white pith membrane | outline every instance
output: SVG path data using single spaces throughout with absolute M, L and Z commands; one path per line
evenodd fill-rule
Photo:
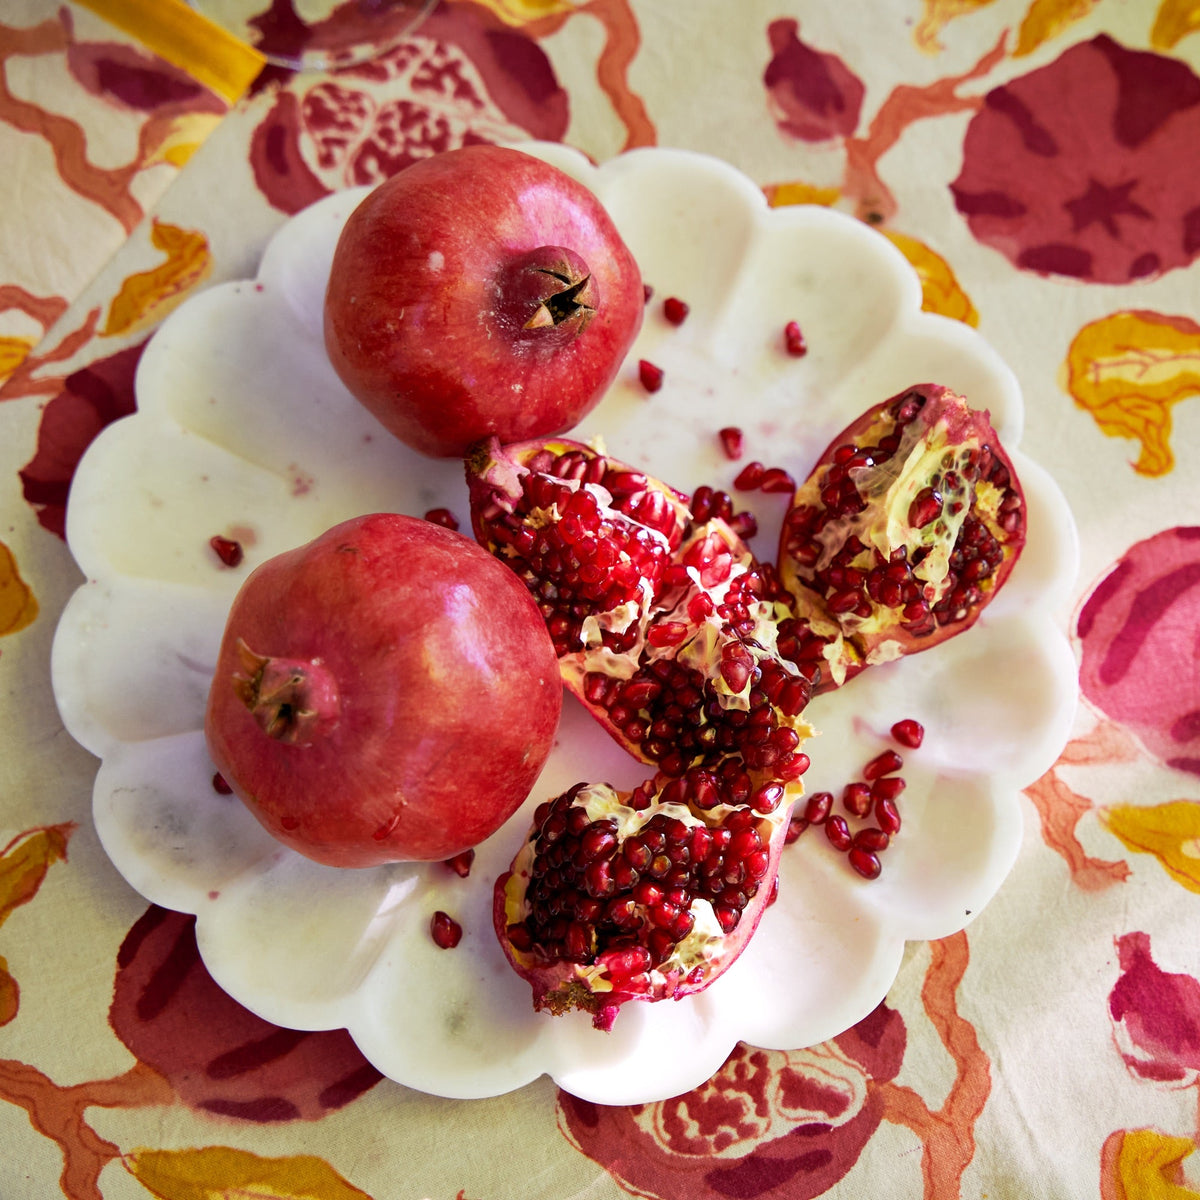
M 910 563 L 920 549 L 927 552 L 912 573 L 923 585 L 923 598 L 932 609 L 954 584 L 948 563 L 975 499 L 977 516 L 996 511 L 1002 494 L 990 482 L 969 480 L 963 470 L 982 447 L 977 439 L 952 445 L 946 420 L 942 418 L 928 428 L 916 419 L 900 427 L 900 444 L 895 453 L 880 464 L 851 468 L 847 473 L 867 505 L 861 511 L 831 518 L 813 538 L 822 550 L 815 564 L 798 572 L 806 582 L 829 566 L 838 550 L 854 536 L 866 547 L 846 565 L 868 571 L 876 565 L 875 551 L 887 562 L 895 551 L 905 548 Z M 833 619 L 817 606 L 801 606 L 813 632 L 832 640 L 826 654 L 837 684 L 844 682 L 845 668 L 840 645 L 844 639 L 877 634 L 895 626 L 894 610 L 872 601 L 870 614 L 844 613 Z M 909 521 L 911 506 L 935 476 L 956 475 L 961 482 L 958 488 L 938 487 L 942 498 L 941 515 L 920 528 Z M 885 636 L 865 657 L 869 665 L 893 661 L 906 653 L 903 642 Z M 793 507 L 819 503 L 825 472 L 819 472 L 797 492 Z M 871 521 L 881 510 L 888 515 L 882 528 Z

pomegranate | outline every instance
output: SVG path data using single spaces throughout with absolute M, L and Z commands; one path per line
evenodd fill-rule
M 226 781 L 272 834 L 304 855 L 330 865 L 361 868 L 394 860 L 447 860 L 488 837 L 520 806 L 541 769 L 557 731 L 562 693 L 553 646 L 536 606 L 517 578 L 467 537 L 424 519 L 377 513 L 342 523 L 308 544 L 270 559 L 252 571 L 234 600 L 222 641 L 206 714 L 206 734 L 214 763 Z
M 915 386 L 871 408 L 834 439 L 796 494 L 783 524 L 778 573 L 796 601 L 796 625 L 784 630 L 785 652 L 821 661 L 816 691 L 838 686 L 867 666 L 931 647 L 970 627 L 1010 573 L 1026 540 L 1026 508 L 1018 478 L 985 413 L 972 410 L 961 396 L 940 385 Z
M 595 194 L 562 171 L 527 153 L 489 145 L 473 145 L 417 161 L 375 188 L 351 215 L 337 243 L 325 299 L 325 342 L 332 365 L 350 392 L 401 440 L 429 456 L 457 456 L 488 434 L 512 442 L 568 429 L 595 406 L 617 374 L 644 318 L 644 291 L 637 264 Z
M 535 1006 L 557 1013 L 575 1007 L 591 1012 L 597 1028 L 609 1028 L 622 1002 L 682 996 L 707 986 L 738 957 L 770 899 L 792 807 L 809 760 L 799 746 L 813 732 L 801 715 L 812 693 L 801 670 L 775 653 L 776 621 L 789 611 L 776 586 L 708 496 L 701 514 L 671 487 L 587 446 L 563 440 L 503 447 L 494 439 L 467 458 L 472 522 L 477 537 L 524 579 L 543 611 L 567 686 L 629 752 L 658 771 L 630 794 L 603 784 L 580 784 L 538 809 L 526 843 L 496 887 L 494 918 L 501 944 L 516 969 L 532 983 Z

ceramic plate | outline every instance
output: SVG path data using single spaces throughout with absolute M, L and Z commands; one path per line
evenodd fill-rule
M 1075 532 L 1061 493 L 1021 450 L 1022 400 L 1013 374 L 970 327 L 922 312 L 919 279 L 887 239 L 846 215 L 816 206 L 770 210 L 755 185 L 724 163 L 690 153 L 655 149 L 632 151 L 598 169 L 562 146 L 527 146 L 584 181 L 607 205 L 655 291 L 642 332 L 617 385 L 575 433 L 687 490 L 704 482 L 729 489 L 739 466 L 723 457 L 715 430 L 733 423 L 745 430 L 746 454 L 804 477 L 830 438 L 865 408 L 915 382 L 940 381 L 989 411 L 1028 492 L 1030 541 L 1004 592 L 970 632 L 929 652 L 872 670 L 812 705 L 809 790 L 838 787 L 887 744 L 891 723 L 912 716 L 929 730 L 922 749 L 906 754 L 903 830 L 885 855 L 883 876 L 867 883 L 813 830 L 786 851 L 779 896 L 742 959 L 706 992 L 683 1001 L 627 1005 L 611 1033 L 598 1033 L 581 1013 L 558 1018 L 533 1013 L 528 986 L 507 967 L 490 926 L 491 885 L 518 848 L 534 805 L 581 779 L 632 786 L 646 775 L 571 701 L 550 761 L 524 809 L 482 847 L 465 881 L 438 864 L 344 871 L 318 866 L 273 842 L 235 798 L 216 794 L 202 732 L 203 708 L 228 605 L 254 565 L 360 512 L 452 509 L 468 527 L 461 465 L 421 458 L 393 440 L 345 393 L 325 359 L 321 335 L 323 290 L 338 230 L 363 193 L 334 194 L 289 221 L 267 247 L 256 279 L 216 286 L 181 305 L 147 345 L 137 378 L 138 412 L 104 430 L 75 474 L 68 515 L 68 543 L 87 580 L 69 603 L 54 641 L 54 686 L 67 729 L 102 760 L 94 792 L 95 825 L 114 866 L 148 901 L 197 915 L 198 943 L 211 974 L 239 1001 L 273 1023 L 300 1029 L 348 1028 L 367 1057 L 393 1080 L 434 1095 L 481 1098 L 515 1089 L 545 1073 L 575 1095 L 603 1103 L 647 1102 L 675 1095 L 707 1080 L 739 1039 L 764 1048 L 800 1049 L 842 1032 L 877 1006 L 897 973 L 906 940 L 940 938 L 961 929 L 991 898 L 1015 859 L 1021 836 L 1019 791 L 1051 765 L 1068 734 L 1076 696 L 1074 660 L 1058 618 L 1075 574 Z M 771 558 L 787 497 L 742 495 L 760 518 L 759 553 Z M 466 930 L 457 950 L 436 949 L 427 932 L 433 910 L 451 911 Z M 216 533 L 239 540 L 247 554 L 238 569 L 223 567 L 208 545 Z M 803 359 L 782 352 L 781 328 L 796 319 L 810 348 Z M 640 357 L 665 369 L 663 389 L 649 396 L 636 381 Z M 674 294 L 691 305 L 682 327 L 664 321 L 659 301 Z

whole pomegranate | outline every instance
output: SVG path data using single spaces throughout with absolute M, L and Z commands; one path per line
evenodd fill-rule
M 337 244 L 325 299 L 325 342 L 332 365 L 351 393 L 403 442 L 430 456 L 454 457 L 488 434 L 509 442 L 566 430 L 596 405 L 616 375 L 641 325 L 645 295 L 637 264 L 598 199 L 578 181 L 532 155 L 502 147 L 475 145 L 437 155 L 409 166 L 373 190 L 350 216 Z
M 394 514 L 375 514 L 339 524 L 308 544 L 266 561 L 249 576 L 234 600 L 222 641 L 206 713 L 206 733 L 213 760 L 226 781 L 272 834 L 302 854 L 331 866 L 364 867 L 397 860 L 444 860 L 486 839 L 521 805 L 545 762 L 557 730 L 563 696 L 554 649 L 535 603 L 517 577 L 468 538 L 431 522 Z

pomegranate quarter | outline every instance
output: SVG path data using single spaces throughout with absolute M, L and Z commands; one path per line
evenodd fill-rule
M 478 145 L 438 154 L 407 167 L 372 191 L 351 215 L 337 244 L 325 298 L 325 343 L 331 363 L 350 392 L 402 441 L 428 456 L 461 456 L 472 443 L 493 433 L 505 443 L 568 430 L 598 403 L 620 368 L 643 320 L 644 292 L 638 266 L 597 197 L 569 175 L 538 158 L 513 149 Z
M 536 605 L 515 574 L 466 537 L 431 522 L 397 514 L 358 517 L 258 566 L 239 590 L 226 624 L 206 711 L 206 735 L 213 761 L 222 776 L 268 831 L 288 846 L 319 862 L 339 867 L 367 867 L 391 861 L 447 859 L 486 839 L 514 813 L 531 789 L 553 744 L 561 712 L 562 690 L 554 647 Z

